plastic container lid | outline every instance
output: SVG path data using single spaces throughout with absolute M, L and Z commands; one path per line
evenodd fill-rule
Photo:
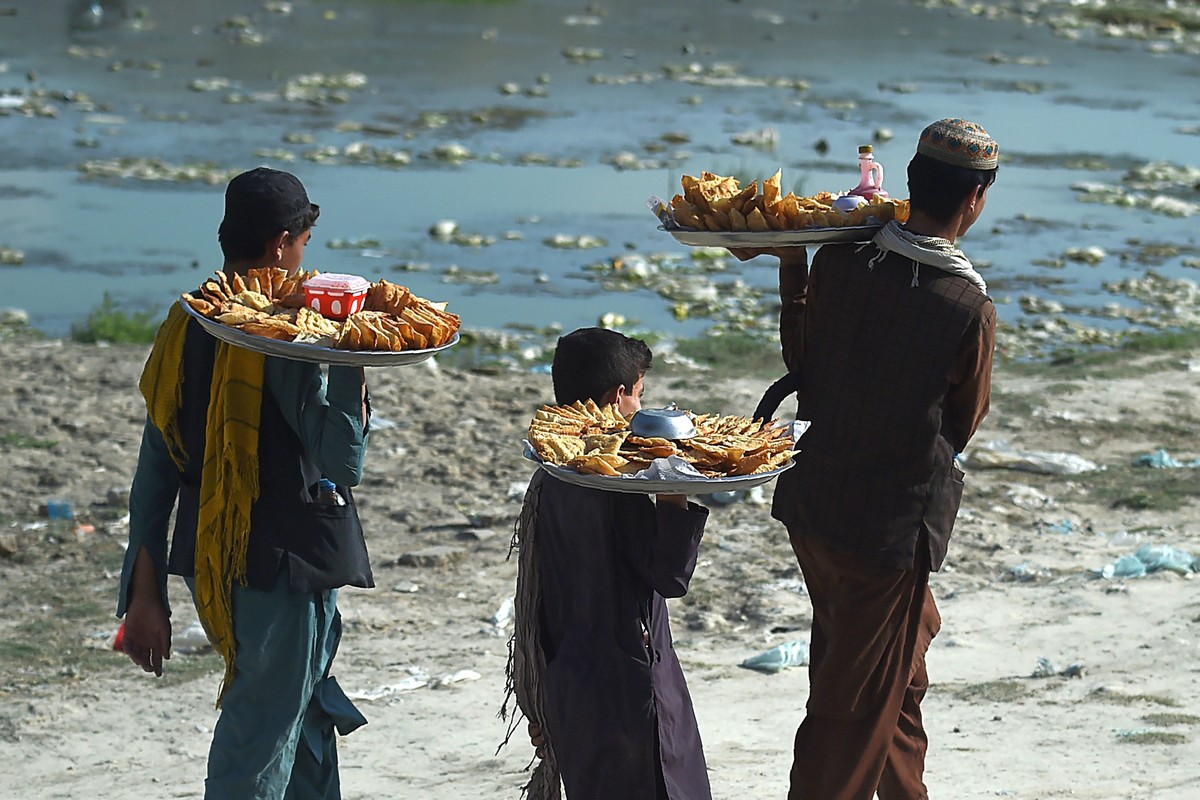
M 322 273 L 304 283 L 306 289 L 317 289 L 329 291 L 341 291 L 349 293 L 356 293 L 368 290 L 371 284 L 364 278 L 356 275 L 332 273 Z

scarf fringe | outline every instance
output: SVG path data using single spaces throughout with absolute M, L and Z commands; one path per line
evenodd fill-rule
M 550 733 L 545 724 L 545 700 L 544 679 L 546 663 L 540 640 L 539 608 L 541 601 L 541 591 L 536 559 L 536 539 L 538 504 L 544 474 L 539 470 L 531 479 L 510 543 L 509 559 L 515 550 L 518 554 L 518 571 L 515 600 L 514 631 L 508 642 L 505 694 L 498 716 L 509 723 L 505 736 L 496 752 L 509 742 L 516 729 L 522 715 L 541 729 L 543 741 L 541 759 L 533 769 L 530 779 L 522 788 L 521 797 L 531 800 L 561 800 L 561 781 Z M 509 701 L 515 698 L 517 707 L 510 712 Z

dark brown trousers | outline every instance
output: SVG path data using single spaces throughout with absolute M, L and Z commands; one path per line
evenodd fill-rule
M 924 656 L 941 622 L 929 587 L 928 547 L 923 534 L 917 546 L 918 562 L 911 571 L 870 567 L 852 555 L 790 530 L 790 538 L 801 567 L 814 610 L 810 650 L 810 688 L 807 713 L 796 734 L 788 800 L 871 800 L 877 791 L 880 800 L 924 800 L 928 797 L 923 777 L 927 741 L 919 707 L 928 687 Z

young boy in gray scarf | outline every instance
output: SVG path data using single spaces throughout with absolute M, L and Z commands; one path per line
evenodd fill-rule
M 780 477 L 774 495 L 772 515 L 785 524 L 814 608 L 807 714 L 796 734 L 789 800 L 888 800 L 914 800 L 927 797 L 922 775 L 927 744 L 919 706 L 928 686 L 924 655 L 941 622 L 927 579 L 942 563 L 963 490 L 963 473 L 953 464 L 989 410 L 996 313 L 984 282 L 955 243 L 980 218 L 997 171 L 998 146 L 981 126 L 961 119 L 943 119 L 924 129 L 908 171 L 911 213 L 906 223 L 890 222 L 867 244 L 830 244 L 818 249 L 809 270 L 804 247 L 732 252 L 741 259 L 767 254 L 780 257 L 780 339 L 789 374 L 767 392 L 755 415 L 770 419 L 782 398 L 796 391 L 799 418 L 812 421 L 794 468 Z
M 508 669 L 509 689 L 530 724 L 530 734 L 541 758 L 525 791 L 532 800 L 549 800 L 560 797 L 560 775 L 569 800 L 710 800 L 711 795 L 697 723 L 679 661 L 673 649 L 665 598 L 684 596 L 694 569 L 708 511 L 679 495 L 658 495 L 654 503 L 646 495 L 611 492 L 569 484 L 539 471 L 530 482 L 513 545 L 519 548 L 515 630 Z M 601 405 L 615 403 L 626 417 L 640 409 L 645 376 L 653 357 L 645 343 L 610 330 L 590 328 L 575 331 L 559 339 L 552 366 L 555 400 L 559 405 L 590 399 Z

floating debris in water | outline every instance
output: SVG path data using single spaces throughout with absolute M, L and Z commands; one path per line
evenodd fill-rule
M 669 164 L 666 159 L 643 158 L 634 153 L 627 151 L 621 151 L 614 155 L 604 158 L 603 162 L 609 164 L 619 170 L 654 170 L 667 168 Z
M 255 157 L 259 158 L 287 163 L 293 162 L 297 160 L 297 155 L 290 151 L 279 148 L 262 148 L 254 151 Z
M 761 77 L 742 75 L 736 66 L 730 63 L 716 62 L 708 66 L 695 62 L 683 65 L 666 65 L 663 70 L 669 80 L 711 87 L 728 88 L 789 88 L 804 92 L 810 88 L 810 82 L 804 79 L 783 76 L 773 77 Z
M 327 74 L 323 73 L 311 73 L 294 76 L 286 82 L 283 91 L 283 99 L 294 102 L 300 101 L 318 104 L 332 102 L 343 103 L 349 100 L 348 91 L 357 91 L 365 89 L 368 83 L 367 75 L 359 72 L 349 71 L 348 72 Z
M 1079 193 L 1079 200 L 1117 206 L 1139 208 L 1172 217 L 1189 217 L 1200 212 L 1200 203 L 1171 195 L 1161 194 L 1151 194 L 1141 190 L 1128 191 L 1120 187 L 1094 182 L 1082 182 L 1072 185 L 1072 189 Z
M 219 77 L 201 78 L 194 79 L 188 82 L 187 88 L 193 91 L 203 93 L 209 93 L 218 91 L 229 88 L 232 84 L 229 78 Z
M 1098 265 L 1106 258 L 1107 254 L 1103 249 L 1097 246 L 1090 246 L 1086 247 L 1076 247 L 1068 248 L 1065 254 L 1065 258 L 1071 261 L 1093 265 Z
M 909 94 L 916 93 L 920 91 L 919 85 L 911 82 L 880 82 L 878 85 L 878 90 L 900 94 Z
M 432 152 L 432 157 L 438 160 L 454 163 L 460 163 L 474 158 L 474 154 L 462 144 L 455 142 L 449 142 L 435 146 Z
M 1183 278 L 1172 279 L 1150 270 L 1144 277 L 1104 283 L 1105 290 L 1141 300 L 1156 307 L 1156 311 L 1150 311 L 1151 317 L 1143 321 L 1148 323 L 1153 319 L 1159 319 L 1159 326 L 1187 324 L 1192 325 L 1200 324 L 1200 285 L 1195 281 Z M 1168 312 L 1174 319 L 1168 320 L 1161 317 L 1163 311 Z
M 151 182 L 201 182 L 211 185 L 225 184 L 242 170 L 219 167 L 211 163 L 191 164 L 171 164 L 160 159 L 133 157 L 124 157 L 108 160 L 93 160 L 85 162 L 77 168 L 87 178 L 123 179 L 131 178 Z
M 443 242 L 472 247 L 483 247 L 493 245 L 497 240 L 495 236 L 476 233 L 466 233 L 461 230 L 457 222 L 453 220 L 439 220 L 432 225 L 429 230 L 429 235 L 433 238 Z
M 359 141 L 340 148 L 332 145 L 319 147 L 305 152 L 302 156 L 307 160 L 323 164 L 362 164 L 376 166 L 384 166 L 403 167 L 411 164 L 412 156 L 408 151 L 382 147 Z
M 95 47 L 87 47 L 80 45 L 75 44 L 68 46 L 66 52 L 68 57 L 79 60 L 96 59 L 106 59 L 111 57 L 115 53 L 115 48 Z
M 570 61 L 581 63 L 600 60 L 604 58 L 604 52 L 601 48 L 570 47 L 562 50 L 562 55 Z
M 459 228 L 457 221 L 453 220 L 439 220 L 433 224 L 429 230 L 429 235 L 438 239 L 449 240 L 458 232 Z
M 237 44 L 256 46 L 263 44 L 266 40 L 265 36 L 253 27 L 251 20 L 247 17 L 242 15 L 236 15 L 219 23 L 216 27 L 216 32 L 225 35 L 228 40 Z
M 23 264 L 25 260 L 25 252 L 5 246 L 0 246 L 0 264 L 14 266 L 18 266 Z
M 979 56 L 979 60 L 985 63 L 992 64 L 1012 64 L 1026 66 L 1046 66 L 1050 64 L 1049 59 L 1038 56 L 1009 56 L 1002 53 L 995 52 Z
M 648 84 L 658 81 L 661 76 L 648 72 L 633 72 L 621 75 L 593 74 L 588 79 L 591 84 L 620 86 L 638 84 Z M 694 103 L 699 104 L 700 100 L 697 96 Z
M 543 239 L 543 244 L 549 247 L 560 249 L 592 249 L 607 246 L 607 240 L 586 234 L 575 236 L 564 234 L 555 234 L 554 236 Z
M 351 239 L 342 239 L 338 238 L 327 241 L 326 245 L 327 249 L 340 250 L 350 250 L 379 249 L 383 247 L 382 242 L 373 238 Z
M 734 134 L 730 139 L 734 144 L 752 147 L 758 149 L 772 151 L 776 149 L 779 141 L 779 131 L 771 126 L 758 131 L 751 131 Z
M 449 284 L 472 285 L 488 285 L 500 283 L 500 277 L 496 272 L 487 270 L 472 270 L 455 265 L 451 265 L 442 272 L 442 282 Z

